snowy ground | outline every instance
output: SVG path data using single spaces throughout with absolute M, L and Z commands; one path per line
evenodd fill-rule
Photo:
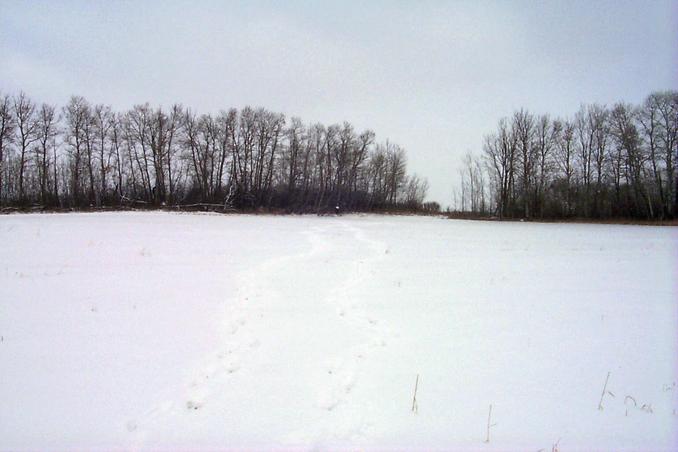
M 561 450 L 657 450 L 674 448 L 678 439 L 678 228 L 473 222 L 411 217 L 353 216 L 336 217 L 232 216 L 154 213 L 101 213 L 0 216 L 0 449 L 356 449 L 551 450 L 556 442 Z M 485 443 L 490 403 L 493 409 L 489 443 Z M 413 391 L 418 374 L 417 411 L 412 411 Z M 609 380 L 600 411 L 598 406 L 608 371 Z

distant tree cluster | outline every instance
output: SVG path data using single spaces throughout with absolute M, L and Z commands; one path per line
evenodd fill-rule
M 329 125 L 305 124 L 297 117 L 287 121 L 284 115 L 261 109 L 245 108 L 200 115 L 177 104 L 166 110 L 143 104 L 124 112 L 115 112 L 108 106 L 91 104 L 83 97 L 73 97 L 62 109 L 46 104 L 38 105 L 23 92 L 13 96 L 0 94 L 0 207 L 33 205 L 74 208 L 132 205 L 163 206 L 208 203 L 239 209 L 266 207 L 301 212 L 325 212 L 339 205 L 342 210 L 421 209 L 428 188 L 427 181 L 406 174 L 406 151 L 391 142 L 375 143 L 375 134 L 369 130 L 359 133 L 348 123 Z
M 676 162 L 678 158 L 678 91 L 651 93 L 640 107 L 619 102 L 610 108 L 599 105 L 585 105 L 570 119 L 552 119 L 547 115 L 535 115 L 522 109 L 509 118 L 501 119 L 495 132 L 485 136 L 482 156 L 466 154 L 460 173 L 461 185 L 456 202 L 458 210 L 482 214 L 491 214 L 506 218 L 610 218 L 617 217 L 659 219 L 674 219 L 678 213 Z

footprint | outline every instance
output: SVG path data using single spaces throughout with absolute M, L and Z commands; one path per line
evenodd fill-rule
M 227 341 L 225 344 L 225 352 L 227 355 L 231 354 L 236 351 L 240 349 L 240 343 L 237 341 Z
M 237 372 L 240 368 L 240 364 L 239 360 L 235 357 L 231 357 L 226 363 L 225 368 L 226 372 L 230 374 Z
M 339 399 L 332 394 L 330 390 L 325 393 L 320 395 L 317 403 L 318 407 L 326 410 L 330 411 L 334 410 L 339 403 Z
M 217 363 L 213 363 L 207 366 L 203 369 L 203 373 L 206 375 L 213 375 L 216 373 L 217 369 Z
M 372 347 L 386 347 L 387 343 L 385 339 L 381 338 L 375 338 L 372 343 Z
M 332 374 L 336 373 L 339 368 L 341 367 L 342 363 L 340 359 L 338 358 L 331 358 L 326 361 L 326 366 L 328 373 L 328 374 Z
M 187 400 L 186 406 L 188 410 L 196 410 L 200 409 L 203 405 L 202 403 L 189 400 L 188 402 Z
M 344 378 L 343 388 L 344 392 L 348 394 L 349 393 L 351 392 L 355 384 L 355 380 L 352 376 L 348 376 Z

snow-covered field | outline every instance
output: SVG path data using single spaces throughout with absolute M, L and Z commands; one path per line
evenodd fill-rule
M 353 216 L 334 217 L 246 216 L 152 213 L 94 213 L 0 216 L 0 449 L 355 449 L 552 450 L 652 450 L 673 449 L 678 443 L 678 228 L 659 227 L 471 222 L 415 217 Z M 485 444 L 490 404 L 492 408 L 490 442 Z M 600 410 L 599 403 L 608 372 L 609 379 Z M 412 410 L 417 375 L 416 411 Z

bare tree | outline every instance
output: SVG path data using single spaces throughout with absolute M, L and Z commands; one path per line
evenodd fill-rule
M 483 166 L 479 157 L 474 155 L 469 150 L 462 159 L 462 168 L 460 169 L 461 189 L 461 205 L 462 211 L 466 211 L 466 206 L 468 205 L 472 213 L 480 214 L 484 214 L 486 209 L 485 200 L 485 179 L 483 173 Z
M 15 121 L 12 110 L 12 101 L 10 96 L 0 94 L 0 207 L 3 202 L 4 173 L 5 171 L 5 162 L 9 147 L 14 142 Z
M 651 167 L 656 189 L 659 197 L 660 211 L 662 216 L 673 216 L 675 209 L 675 157 L 678 128 L 678 97 L 676 93 L 666 92 L 659 92 L 649 95 L 640 110 L 638 116 L 649 155 L 648 156 Z
M 564 195 L 565 201 L 562 209 L 560 213 L 566 217 L 572 215 L 572 186 L 575 173 L 575 164 L 574 160 L 575 156 L 575 127 L 572 122 L 557 120 L 554 124 L 554 132 L 556 143 L 556 161 L 559 168 L 564 179 Z
M 70 156 L 71 192 L 71 196 L 76 207 L 80 204 L 81 186 L 82 161 L 84 150 L 84 139 L 86 123 L 89 121 L 89 106 L 85 99 L 78 96 L 73 96 L 63 111 L 65 122 L 65 139 Z
M 640 136 L 634 120 L 636 116 L 632 106 L 624 103 L 617 103 L 611 111 L 611 133 L 616 143 L 617 147 L 624 156 L 625 164 L 625 174 L 627 179 L 633 190 L 631 199 L 636 211 L 644 211 L 643 204 L 647 207 L 646 215 L 652 219 L 653 213 L 652 204 L 643 180 L 645 157 L 640 145 Z
M 530 218 L 530 210 L 532 187 L 534 180 L 535 154 L 533 143 L 535 131 L 535 121 L 534 116 L 525 110 L 522 109 L 514 114 L 512 124 L 512 128 L 516 141 L 518 153 L 518 158 L 520 166 L 521 184 L 521 195 L 523 203 L 523 211 L 525 218 Z
M 397 195 L 406 178 L 406 157 L 404 149 L 387 141 L 386 146 L 386 161 L 388 188 L 388 198 L 391 205 L 396 205 L 398 201 Z
M 390 141 L 376 143 L 373 131 L 358 132 L 349 122 L 330 125 L 306 124 L 296 117 L 288 123 L 283 115 L 260 108 L 222 111 L 217 116 L 195 114 L 175 104 L 169 111 L 143 104 L 117 115 L 108 106 L 91 106 L 82 97 L 72 97 L 59 116 L 53 106 L 37 106 L 24 94 L 0 97 L 0 202 L 16 206 L 36 199 L 47 205 L 116 205 L 120 203 L 169 204 L 204 202 L 243 208 L 269 207 L 298 211 L 328 211 L 338 203 L 345 209 L 422 208 L 427 182 L 415 175 L 408 178 L 405 150 Z M 653 92 L 640 108 L 620 103 L 611 108 L 597 105 L 583 106 L 573 118 L 554 120 L 522 110 L 500 121 L 496 131 L 484 137 L 483 158 L 470 154 L 463 161 L 460 205 L 476 213 L 485 213 L 488 203 L 500 217 L 621 216 L 672 218 L 676 215 L 678 120 L 678 92 Z
M 114 163 L 116 180 L 115 187 L 118 199 L 121 201 L 124 195 L 123 181 L 124 167 L 125 167 L 123 146 L 124 146 L 123 133 L 121 124 L 123 120 L 119 114 L 113 114 L 111 118 L 110 137 L 111 148 L 112 154 L 115 160 Z
M 415 209 L 422 205 L 426 196 L 428 189 L 428 180 L 420 178 L 415 174 L 408 178 L 405 185 L 404 194 L 405 204 L 410 208 Z
M 37 139 L 39 143 L 36 154 L 37 160 L 39 184 L 40 184 L 40 199 L 43 204 L 47 203 L 48 199 L 48 184 L 50 159 L 53 158 L 49 151 L 51 145 L 53 153 L 56 152 L 55 140 L 58 134 L 58 119 L 56 113 L 55 107 L 43 103 L 37 115 Z M 55 158 L 52 164 L 56 165 Z M 54 196 L 58 195 L 55 190 Z
M 96 197 L 97 205 L 100 206 L 102 201 L 106 199 L 108 190 L 107 181 L 107 175 L 110 169 L 111 159 L 113 155 L 109 144 L 111 131 L 114 125 L 114 114 L 109 106 L 98 105 L 94 107 L 93 116 L 93 122 L 94 132 L 98 148 L 99 170 L 99 193 Z
M 540 218 L 544 217 L 545 192 L 547 184 L 552 173 L 552 151 L 554 147 L 555 137 L 556 131 L 548 115 L 542 115 L 536 119 L 535 136 L 535 148 L 538 165 L 537 181 L 535 193 L 536 207 L 538 209 Z
M 18 180 L 19 200 L 23 204 L 25 195 L 24 190 L 24 182 L 26 167 L 28 160 L 28 151 L 31 144 L 38 139 L 37 130 L 38 127 L 35 116 L 36 107 L 34 102 L 25 95 L 22 91 L 14 100 L 14 110 L 18 134 L 19 154 L 19 176 Z
M 660 136 L 661 146 L 666 174 L 667 184 L 666 193 L 667 191 L 666 201 L 668 214 L 673 218 L 678 214 L 678 177 L 676 177 L 676 162 L 678 159 L 678 92 L 672 91 L 659 92 L 659 111 L 661 119 L 661 128 L 662 132 Z
M 517 140 L 515 135 L 508 125 L 506 118 L 499 121 L 498 134 L 492 134 L 485 137 L 484 144 L 484 151 L 487 164 L 493 174 L 498 193 L 497 199 L 497 209 L 500 219 L 508 216 L 511 211 L 512 204 L 514 180 L 514 172 L 516 157 Z
M 591 189 L 593 149 L 594 144 L 595 130 L 592 126 L 593 122 L 590 108 L 582 106 L 575 116 L 575 128 L 579 146 L 577 155 L 578 159 L 579 173 L 580 180 L 583 185 L 583 198 L 582 203 L 584 216 L 589 216 L 591 202 L 590 200 Z
M 595 187 L 593 205 L 593 215 L 597 217 L 601 216 L 601 193 L 603 189 L 603 179 L 607 153 L 607 143 L 609 135 L 608 115 L 608 110 L 602 106 L 595 104 L 589 107 L 589 126 L 593 137 L 591 149 L 595 174 Z

